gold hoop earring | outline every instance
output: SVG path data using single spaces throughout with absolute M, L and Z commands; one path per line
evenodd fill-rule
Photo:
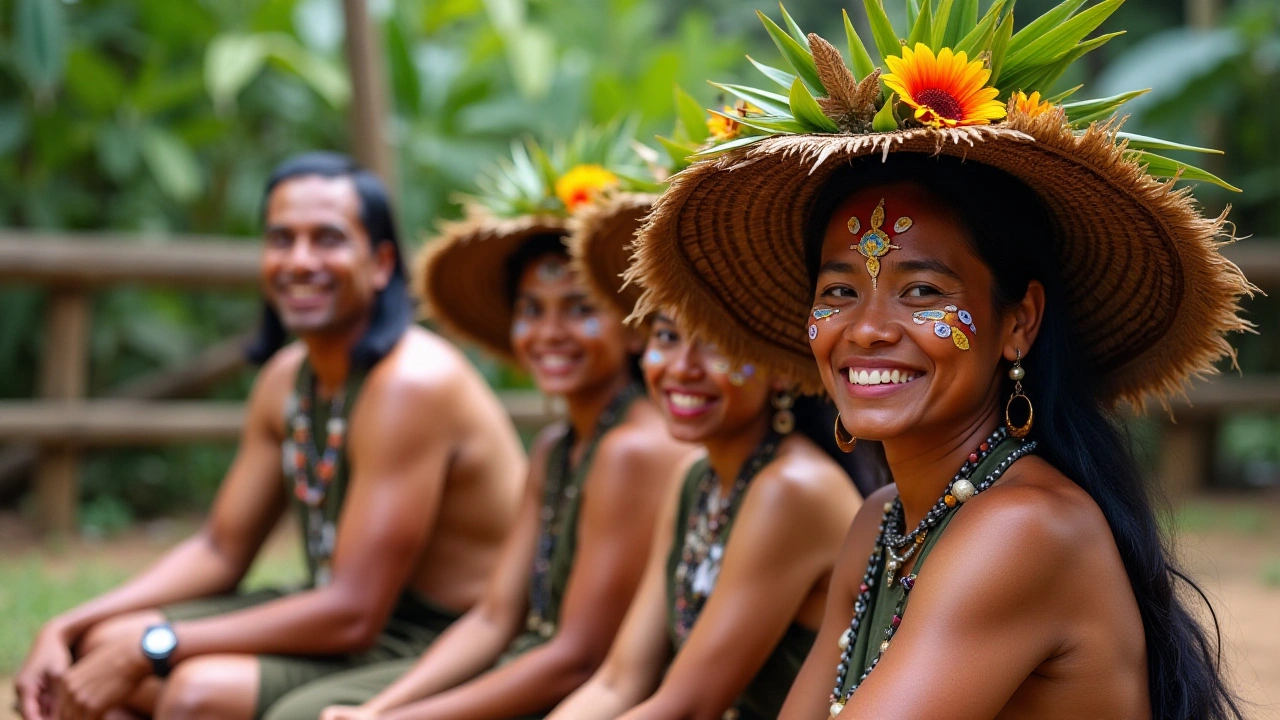
M 784 390 L 773 394 L 771 401 L 775 412 L 772 418 L 772 430 L 781 435 L 786 435 L 792 432 L 795 426 L 795 418 L 792 409 L 794 402 L 794 396 L 789 392 Z
M 842 452 L 849 453 L 853 451 L 857 443 L 857 439 L 843 427 L 840 416 L 838 413 L 834 426 L 834 435 L 837 445 Z
M 1025 372 L 1020 363 L 1020 349 L 1016 349 L 1016 357 L 1013 367 L 1009 370 L 1008 375 L 1015 383 L 1013 394 L 1009 398 L 1006 404 L 1005 418 L 1006 426 L 1013 437 L 1018 438 L 1024 438 L 1031 432 L 1034 418 L 1034 408 L 1028 396 L 1024 393 L 1021 382 L 1025 376 Z M 1011 407 L 1020 398 L 1027 406 L 1027 418 L 1025 424 L 1018 426 L 1014 425 L 1011 418 Z

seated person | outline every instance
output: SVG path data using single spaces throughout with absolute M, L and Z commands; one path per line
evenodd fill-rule
M 480 597 L 519 505 L 526 463 L 517 435 L 502 406 L 464 356 L 443 339 L 411 324 L 411 304 L 387 193 L 377 178 L 341 155 L 314 153 L 293 158 L 277 168 L 266 187 L 262 285 L 267 305 L 263 332 L 250 353 L 266 361 L 250 396 L 240 447 L 203 528 L 125 585 L 51 619 L 40 632 L 15 684 L 25 720 L 76 717 L 154 717 L 257 718 L 290 689 L 329 673 L 395 657 L 415 657 Z M 298 512 L 311 581 L 304 590 L 243 593 L 237 589 L 267 536 L 291 506 Z M 287 331 L 300 340 L 282 349 Z
M 417 663 L 398 661 L 321 680 L 284 698 L 268 720 L 313 720 L 328 704 L 349 706 L 324 710 L 325 718 L 506 719 L 540 717 L 585 681 L 603 660 L 640 580 L 658 512 L 679 467 L 687 463 L 692 448 L 670 439 L 659 412 L 640 387 L 637 358 L 643 342 L 611 307 L 595 303 L 568 262 L 563 215 L 498 217 L 473 209 L 468 220 L 447 227 L 443 238 L 430 242 L 419 267 L 420 287 L 433 316 L 501 357 L 516 359 L 543 393 L 564 398 L 568 420 L 547 428 L 532 445 L 529 490 L 498 569 L 481 602 L 443 636 Z M 555 197 L 526 204 L 546 208 Z

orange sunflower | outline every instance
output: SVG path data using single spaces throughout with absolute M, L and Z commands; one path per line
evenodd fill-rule
M 740 100 L 732 107 L 723 105 L 723 116 L 711 113 L 706 121 L 707 129 L 717 141 L 728 141 L 739 136 L 741 124 L 725 115 L 736 115 L 740 117 L 746 117 L 750 114 L 755 115 L 763 114 L 762 110 L 750 103 Z
M 996 100 L 999 90 L 985 86 L 991 74 L 980 61 L 969 62 L 965 52 L 953 53 L 951 48 L 943 48 L 936 56 L 924 43 L 917 43 L 914 50 L 904 46 L 900 57 L 889 56 L 885 60 L 891 72 L 882 78 L 885 86 L 898 95 L 903 102 L 915 109 L 914 118 L 926 126 L 937 127 L 987 124 L 1006 117 L 1006 105 Z
M 619 178 L 613 173 L 598 164 L 584 164 L 573 167 L 555 182 L 555 191 L 569 212 L 574 212 L 583 205 L 593 201 L 601 192 L 618 184 Z
M 1032 93 L 1029 97 L 1021 91 L 1018 91 L 1011 96 L 1010 107 L 1019 111 L 1031 117 L 1035 117 L 1051 111 L 1055 107 L 1051 103 L 1041 100 L 1040 95 L 1038 91 Z

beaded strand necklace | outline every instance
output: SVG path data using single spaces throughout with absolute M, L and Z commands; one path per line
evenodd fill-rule
M 573 473 L 571 453 L 574 442 L 573 431 L 571 427 L 564 437 L 556 446 L 548 466 L 549 470 L 540 517 L 542 523 L 533 568 L 530 597 L 530 608 L 526 623 L 527 629 L 549 639 L 555 632 L 555 619 L 548 617 L 552 593 L 550 571 L 553 557 L 564 529 L 565 518 L 569 513 L 571 505 L 578 496 L 579 488 L 570 481 Z M 610 402 L 599 416 L 589 443 L 594 444 L 621 420 L 622 411 L 641 393 L 639 386 L 629 383 Z M 584 454 L 582 461 L 587 462 L 589 458 Z
M 834 719 L 879 662 L 900 624 L 907 597 L 914 586 L 917 577 L 914 573 L 897 580 L 905 593 L 897 605 L 878 652 L 856 682 L 846 691 L 842 691 L 852 665 L 855 641 L 868 611 L 882 556 L 890 555 L 886 567 L 888 582 L 894 582 L 897 570 L 923 545 L 928 532 L 953 510 L 977 494 L 990 488 L 1015 461 L 1035 451 L 1036 441 L 1022 442 L 983 479 L 975 485 L 971 480 L 980 463 L 1007 438 L 1007 429 L 1000 427 L 968 457 L 939 499 L 911 533 L 904 534 L 905 514 L 899 497 L 885 504 L 877 538 L 868 562 L 854 605 L 854 615 L 849 627 L 838 640 L 841 657 L 836 669 L 835 683 L 830 698 L 830 717 Z
M 326 443 L 322 453 L 317 451 L 313 437 L 311 415 L 318 384 L 315 377 L 305 364 L 298 372 L 305 373 L 301 379 L 305 392 L 291 394 L 289 401 L 289 425 L 292 431 L 292 438 L 286 442 L 285 453 L 286 464 L 291 460 L 292 468 L 287 467 L 293 478 L 295 496 L 306 507 L 306 551 L 315 570 L 314 583 L 318 588 L 328 585 L 332 578 L 332 556 L 336 542 L 336 530 L 334 520 L 325 517 L 324 509 L 340 456 L 345 446 L 347 423 L 345 414 L 347 389 L 345 385 L 336 392 L 330 402 L 330 413 L 326 425 Z
M 696 499 L 688 515 L 687 528 L 681 557 L 673 580 L 677 589 L 674 605 L 676 615 L 675 628 L 677 637 L 682 641 L 687 637 L 714 587 L 723 551 L 722 536 L 731 521 L 730 515 L 750 482 L 773 458 L 783 436 L 771 430 L 743 464 L 727 497 L 720 500 L 714 510 L 710 507 L 712 494 L 718 491 L 720 479 L 708 462 L 699 483 Z

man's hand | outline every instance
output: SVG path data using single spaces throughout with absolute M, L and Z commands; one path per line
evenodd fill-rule
M 57 687 L 57 720 L 97 720 L 110 709 L 122 705 L 152 670 L 150 661 L 142 654 L 140 639 L 123 640 L 102 646 L 79 661 L 64 673 Z
M 24 663 L 14 679 L 17 709 L 21 717 L 27 720 L 51 720 L 53 716 L 54 699 L 58 683 L 71 664 L 72 660 L 69 644 L 61 627 L 50 622 L 39 633 Z
M 375 720 L 378 716 L 378 712 L 372 708 L 336 705 L 325 708 L 320 716 L 320 720 Z

